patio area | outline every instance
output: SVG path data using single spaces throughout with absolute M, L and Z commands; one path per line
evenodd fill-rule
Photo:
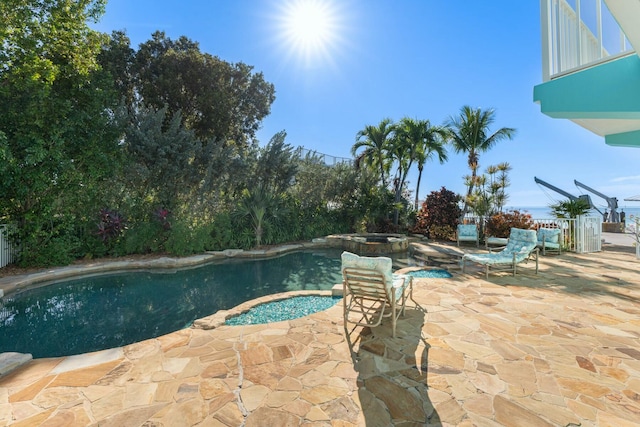
M 507 273 L 493 274 L 487 282 L 481 270 L 469 268 L 466 275 L 452 269 L 453 279 L 414 279 L 414 297 L 420 306 L 409 306 L 405 317 L 399 319 L 397 338 L 392 338 L 388 322 L 375 329 L 343 327 L 341 303 L 326 311 L 295 320 L 253 326 L 220 326 L 213 329 L 191 328 L 121 348 L 86 355 L 33 360 L 0 379 L 0 426 L 298 426 L 578 426 L 637 426 L 640 422 L 640 263 L 631 247 L 605 245 L 604 252 L 541 257 L 539 275 L 525 265 L 514 278 Z M 421 255 L 441 258 L 459 250 L 453 245 L 421 244 Z M 219 324 L 214 316 L 197 324 L 203 328 Z

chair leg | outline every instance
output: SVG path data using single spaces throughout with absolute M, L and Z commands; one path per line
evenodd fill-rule
M 409 299 L 414 303 L 416 307 L 421 309 L 421 308 L 420 304 L 416 301 L 415 300 L 413 296 L 413 278 L 414 277 L 410 276 L 409 287 Z
M 406 294 L 407 289 L 405 286 L 405 291 L 402 295 L 402 304 L 401 311 L 400 316 L 401 314 L 404 318 L 406 303 L 407 299 L 407 295 Z M 409 286 L 411 286 L 412 278 L 411 276 L 409 279 Z M 412 288 L 410 288 L 410 295 L 412 298 Z
M 345 294 L 343 297 L 343 302 L 342 300 L 343 306 L 343 317 L 345 328 L 348 322 L 348 308 L 347 310 L 348 304 L 348 300 L 347 302 L 348 295 Z
M 391 318 L 392 322 L 392 337 L 395 338 L 396 336 L 396 323 L 397 319 L 396 317 L 397 303 L 394 296 L 392 299 L 392 314 Z

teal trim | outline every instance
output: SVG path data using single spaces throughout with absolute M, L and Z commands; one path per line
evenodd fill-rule
M 636 54 L 605 63 L 549 81 L 534 87 L 534 101 L 540 103 L 542 113 L 555 118 L 582 119 L 640 119 L 640 57 Z
M 638 131 L 633 131 L 609 135 L 605 136 L 605 143 L 610 146 L 633 147 L 640 147 L 640 130 L 636 130 Z

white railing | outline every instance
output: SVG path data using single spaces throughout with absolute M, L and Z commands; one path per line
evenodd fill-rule
M 540 0 L 541 8 L 541 25 L 542 49 L 543 81 L 547 82 L 553 78 L 608 60 L 623 56 L 633 52 L 633 48 L 609 11 L 603 0 L 574 0 L 570 2 L 566 0 Z
M 532 218 L 534 224 L 533 228 L 537 230 L 541 228 L 559 229 L 562 231 L 561 238 L 562 250 L 580 253 L 588 253 L 601 251 L 602 245 L 602 216 L 598 216 L 584 215 L 577 218 Z M 482 220 L 486 221 L 488 218 L 482 218 L 468 214 L 464 218 L 464 223 L 478 224 L 482 227 L 484 227 Z M 640 257 L 640 249 L 636 249 L 639 257 Z
M 636 258 L 640 260 L 640 218 L 636 217 L 635 220 L 635 227 L 634 234 L 635 238 Z
M 583 215 L 573 219 L 534 219 L 535 228 L 556 228 L 562 230 L 561 239 L 563 248 L 569 251 L 580 253 L 588 253 L 601 251 L 602 239 L 602 217 L 596 216 Z
M 12 244 L 8 238 L 7 234 L 10 229 L 10 226 L 5 224 L 0 224 L 0 268 L 1 268 L 16 261 L 17 253 L 17 248 Z
M 577 217 L 576 226 L 576 253 L 588 253 L 601 251 L 602 243 L 602 217 L 598 216 L 592 216 L 582 215 Z

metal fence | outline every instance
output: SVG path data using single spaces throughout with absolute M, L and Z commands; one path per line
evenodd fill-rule
M 4 267 L 16 261 L 17 255 L 17 249 L 11 242 L 8 237 L 8 234 L 11 230 L 11 226 L 6 224 L 0 224 L 0 268 Z
M 635 223 L 634 234 L 635 238 L 636 258 L 640 260 L 640 218 L 635 218 Z
M 575 225 L 576 239 L 576 247 L 575 251 L 579 253 L 588 253 L 601 251 L 602 245 L 602 218 L 599 216 L 589 216 L 583 215 L 578 217 Z
M 339 157 L 317 152 L 314 150 L 310 150 L 300 146 L 297 150 L 299 151 L 301 157 L 305 157 L 309 156 L 322 161 L 325 165 L 329 166 L 333 166 L 342 163 L 346 163 L 350 164 L 354 161 L 349 158 Z
M 586 215 L 576 218 L 533 218 L 534 229 L 546 228 L 547 229 L 561 229 L 561 235 L 560 239 L 563 250 L 581 253 L 588 253 L 601 251 L 602 237 L 601 233 L 602 227 L 602 218 L 599 216 L 591 216 Z M 482 222 L 482 218 L 476 216 L 466 215 L 463 222 L 479 224 Z M 481 228 L 484 229 L 484 223 Z M 485 221 L 489 218 L 484 218 Z

